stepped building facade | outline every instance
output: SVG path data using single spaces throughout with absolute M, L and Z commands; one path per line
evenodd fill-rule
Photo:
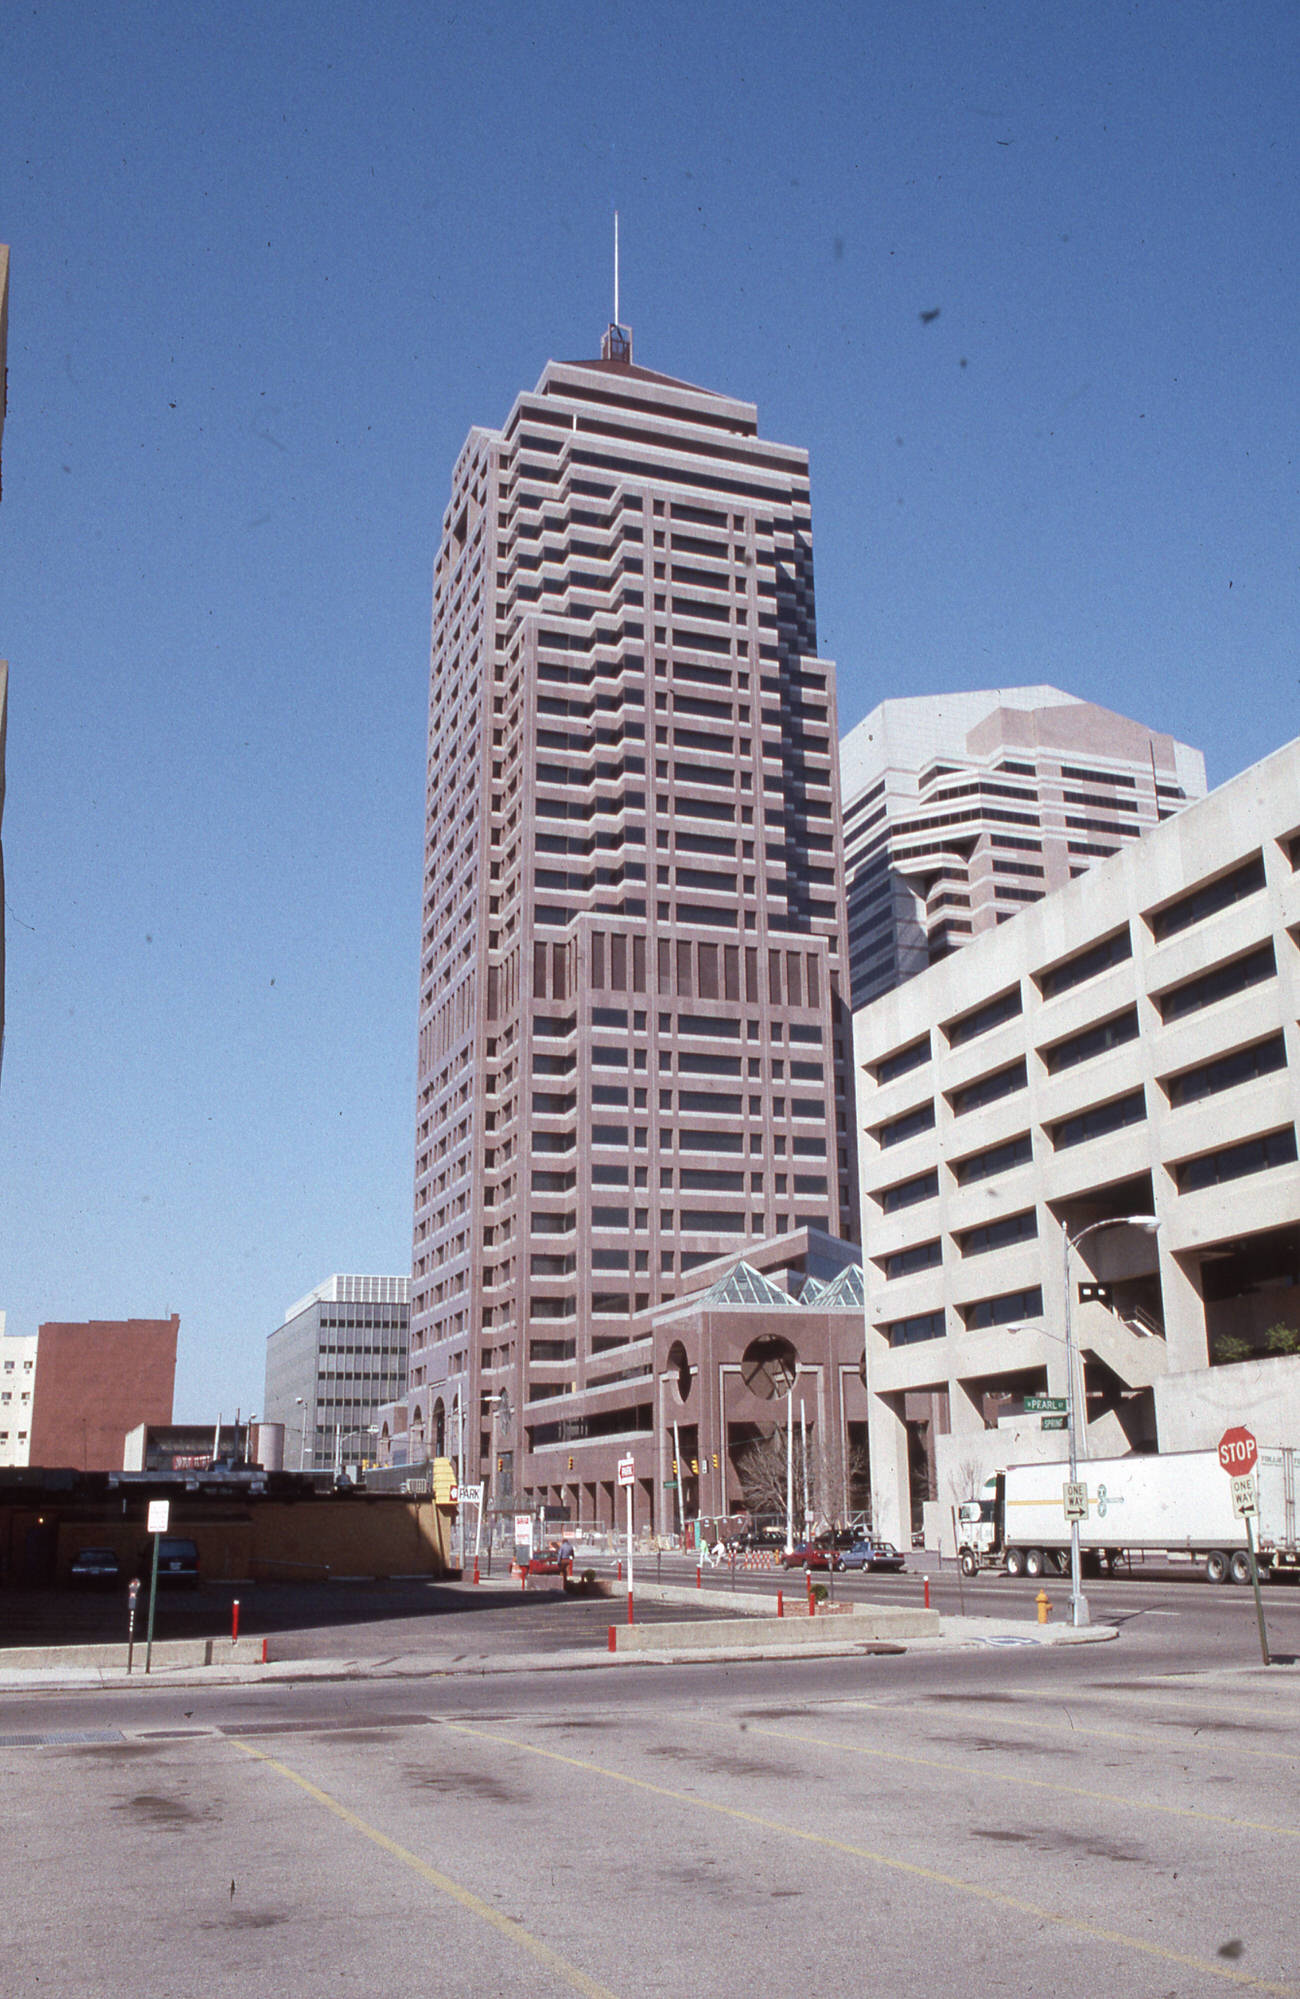
M 1044 684 L 885 700 L 846 736 L 840 749 L 853 1006 L 861 1007 L 1105 860 L 1188 803 L 1205 795 L 1206 779 L 1202 754 L 1162 732 Z
M 472 429 L 456 466 L 435 568 L 420 1000 L 410 1367 L 406 1398 L 384 1414 L 383 1450 L 396 1462 L 423 1460 L 434 1437 L 465 1438 L 461 1477 L 486 1482 L 496 1504 L 552 1504 L 584 1519 L 612 1515 L 618 1461 L 635 1457 L 640 1520 L 663 1515 L 660 1309 L 716 1272 L 783 1238 L 849 1247 L 856 1229 L 833 666 L 817 656 L 808 454 L 760 437 L 754 406 L 636 366 L 626 329 L 610 327 L 597 360 L 549 364 L 498 429 Z M 686 1403 L 711 1361 L 690 1350 L 673 1364 Z M 812 1270 L 801 1251 L 789 1279 L 797 1290 Z

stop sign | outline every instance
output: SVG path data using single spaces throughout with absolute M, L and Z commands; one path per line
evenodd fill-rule
M 1233 1426 L 1225 1432 L 1218 1445 L 1218 1455 L 1222 1468 L 1231 1475 L 1244 1476 L 1252 1470 L 1257 1460 L 1257 1449 L 1256 1440 L 1252 1432 L 1243 1426 Z

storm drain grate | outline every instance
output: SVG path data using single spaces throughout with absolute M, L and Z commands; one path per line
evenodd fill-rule
M 0 1734 L 0 1747 L 28 1747 L 97 1745 L 122 1742 L 124 1738 L 120 1730 L 79 1730 Z

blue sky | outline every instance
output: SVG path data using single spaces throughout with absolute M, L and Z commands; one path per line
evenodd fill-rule
M 0 529 L 0 653 L 11 665 L 5 837 L 8 971 L 0 1125 L 0 1304 L 14 1333 L 49 1319 L 181 1313 L 179 1417 L 260 1407 L 265 1337 L 292 1301 L 331 1271 L 408 1269 L 425 689 L 432 559 L 449 469 L 471 423 L 498 423 L 549 357 L 593 353 L 611 310 L 611 211 L 622 211 L 622 307 L 645 365 L 757 400 L 764 434 L 811 448 L 821 650 L 838 661 L 842 728 L 885 696 L 1044 678 L 1202 745 L 1217 783 L 1297 732 L 1296 384 L 1300 11 L 1286 4 L 731 4 L 429 4 L 84 0 L 6 10 L 0 237 L 11 245 L 9 392 Z

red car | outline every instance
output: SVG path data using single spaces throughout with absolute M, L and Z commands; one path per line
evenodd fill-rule
M 808 1542 L 796 1545 L 791 1551 L 782 1553 L 781 1559 L 783 1567 L 813 1570 L 823 1569 L 837 1571 L 843 1567 L 842 1553 L 828 1544 Z

